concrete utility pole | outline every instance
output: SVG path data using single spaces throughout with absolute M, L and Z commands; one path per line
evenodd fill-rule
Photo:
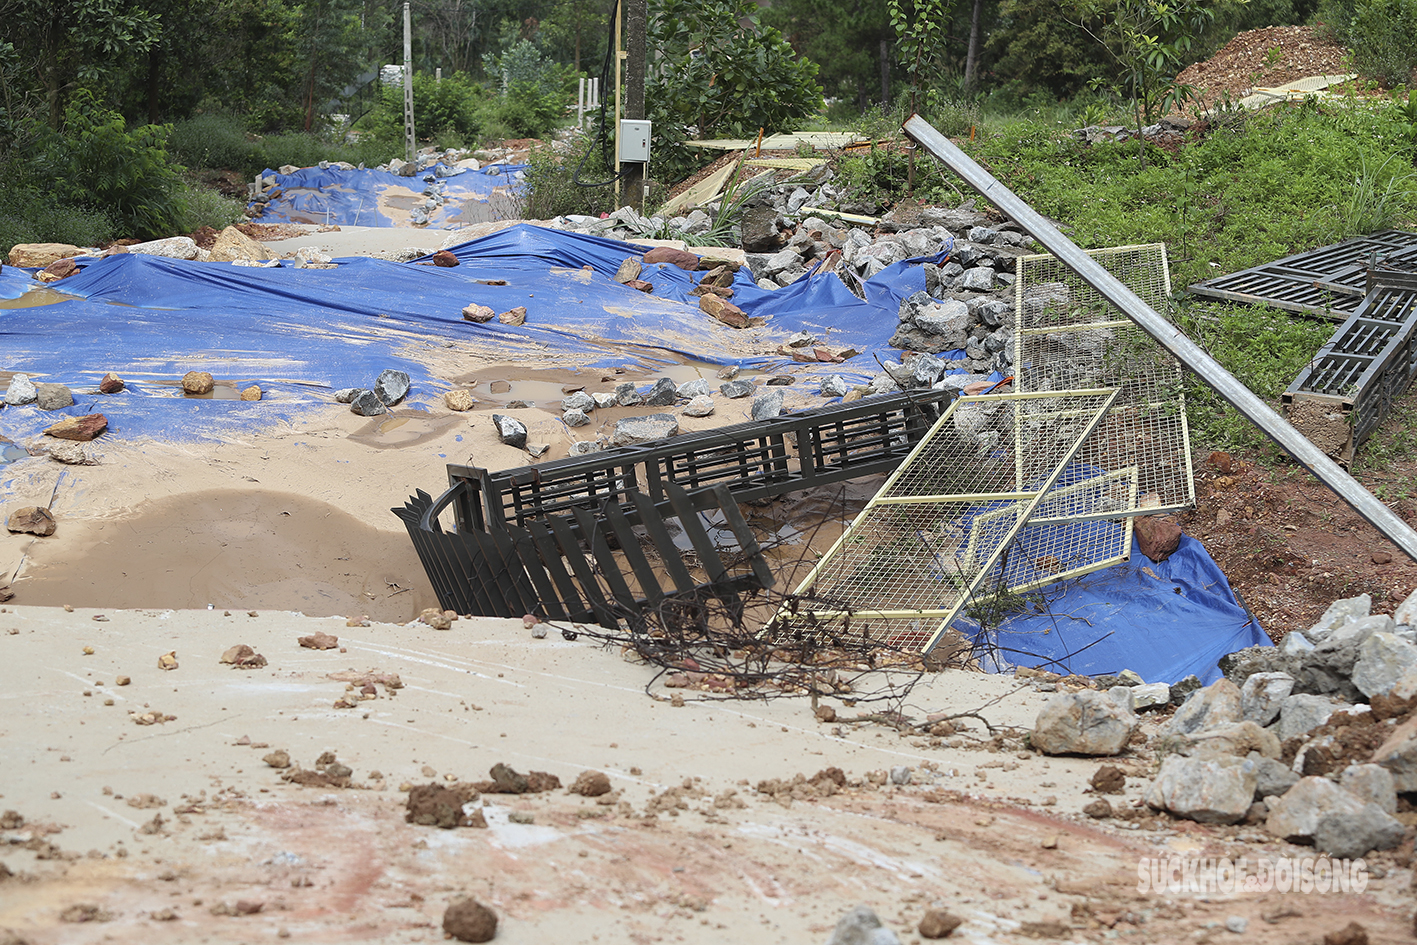
M 646 117 L 645 106 L 646 43 L 647 25 L 647 0 L 622 0 L 625 8 L 625 21 L 627 48 L 624 119 L 641 120 Z M 642 211 L 645 201 L 645 179 L 646 165 L 632 162 L 626 171 L 625 184 L 626 199 L 632 204 L 639 204 Z
M 413 69 L 411 47 L 411 19 L 409 2 L 405 0 L 403 7 L 404 81 L 404 124 L 407 158 L 408 162 L 414 162 L 416 157 L 416 144 L 413 99 Z

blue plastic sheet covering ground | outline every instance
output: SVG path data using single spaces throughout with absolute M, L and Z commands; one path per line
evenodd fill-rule
M 1162 563 L 1149 560 L 1134 542 L 1130 560 L 1073 580 L 1041 589 L 1028 613 L 1013 616 L 996 628 L 984 630 L 970 621 L 958 618 L 953 626 L 974 640 L 986 669 L 997 673 L 1019 665 L 1084 675 L 1113 674 L 1130 668 L 1148 682 L 1174 683 L 1193 673 L 1208 685 L 1222 676 L 1216 662 L 1225 655 L 1248 646 L 1271 644 L 1255 617 L 1238 603 L 1224 575 L 1199 542 L 1183 534 L 1178 549 Z
M 0 304 L 0 368 L 71 385 L 79 402 L 62 413 L 104 412 L 114 435 L 198 440 L 295 420 L 314 405 L 327 405 L 335 388 L 368 386 L 385 367 L 406 370 L 413 380 L 410 405 L 431 404 L 452 384 L 434 377 L 418 355 L 450 344 L 476 348 L 483 361 L 535 362 L 540 366 L 635 366 L 649 370 L 666 363 L 738 364 L 746 369 L 836 373 L 860 380 L 879 371 L 874 356 L 890 361 L 900 354 L 889 345 L 901 298 L 925 287 L 920 265 L 898 262 L 867 283 L 867 299 L 856 298 L 834 275 L 815 276 L 774 292 L 758 288 L 743 269 L 737 275 L 735 300 L 749 315 L 768 318 L 767 330 L 736 331 L 703 314 L 689 292 L 699 276 L 668 265 L 645 267 L 655 293 L 644 294 L 612 280 L 622 260 L 641 251 L 618 241 L 520 225 L 453 248 L 462 263 L 453 269 L 351 256 L 334 269 L 255 268 L 128 254 L 79 261 L 82 271 L 45 290 Z M 845 364 L 797 365 L 774 353 L 777 346 L 798 330 L 809 330 L 835 349 L 853 347 L 863 352 Z M 178 386 L 183 373 L 201 369 L 240 387 L 258 383 L 266 396 L 260 403 L 183 398 Z M 30 406 L 0 410 L 0 433 L 15 439 L 36 434 L 58 417 Z M 525 326 L 466 322 L 460 313 L 471 302 L 502 312 L 525 305 Z M 130 390 L 110 398 L 86 394 L 108 370 L 127 379 Z M 25 305 L 55 289 L 77 297 L 55 304 Z M 13 287 L 13 269 L 6 269 L 4 285 Z
M 526 164 L 488 166 L 477 170 L 466 170 L 449 177 L 437 177 L 431 169 L 409 178 L 376 169 L 304 168 L 287 175 L 268 169 L 262 175 L 277 179 L 273 198 L 253 220 L 260 223 L 294 223 L 384 227 L 414 227 L 413 210 L 425 201 L 424 189 L 434 187 L 444 196 L 445 202 L 427 214 L 426 225 L 443 229 L 516 216 Z

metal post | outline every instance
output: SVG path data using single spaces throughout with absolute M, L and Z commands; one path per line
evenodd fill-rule
M 1417 532 L 1413 529 L 1194 342 L 1072 242 L 1067 237 L 918 115 L 913 116 L 902 125 L 907 134 L 1028 232 L 1053 255 L 1091 285 L 1236 408 L 1364 518 L 1412 558 L 1417 561 Z
M 616 44 L 615 65 L 615 97 L 614 118 L 615 152 L 615 170 L 614 201 L 617 209 L 620 205 L 620 173 L 621 169 L 620 150 L 621 95 L 622 67 L 623 61 L 628 54 L 622 49 L 622 18 L 623 2 L 617 2 L 614 27 Z
M 416 161 L 416 143 L 414 119 L 411 38 L 411 22 L 409 1 L 405 0 L 403 7 L 404 75 L 404 119 L 407 159 L 411 163 Z

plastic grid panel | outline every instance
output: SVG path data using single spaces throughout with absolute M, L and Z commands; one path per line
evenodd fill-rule
M 960 397 L 949 409 L 796 590 L 796 605 L 779 613 L 769 628 L 774 633 L 815 633 L 837 645 L 864 646 L 880 643 L 930 652 L 957 613 L 1008 583 L 1011 566 L 1022 580 L 1025 569 L 1008 563 L 1010 547 L 1047 495 L 1053 515 L 1088 501 L 1089 489 L 1066 483 L 1063 496 L 1051 493 L 1118 396 L 1115 390 Z M 1071 562 L 1096 556 L 1086 545 L 1098 535 L 1062 524 L 1032 529 L 1028 554 L 1040 562 Z M 1092 495 L 1112 495 L 1115 478 L 1092 489 Z M 1103 478 L 1094 472 L 1076 474 L 1080 479 Z
M 1015 376 L 1019 391 L 1038 392 L 1114 387 L 1119 390 L 1118 402 L 1099 429 L 1079 453 L 1079 460 L 1107 472 L 1135 468 L 1137 489 L 1131 505 L 1113 514 L 1145 514 L 1194 507 L 1195 498 L 1181 369 L 1177 360 L 1077 275 L 1049 254 L 1019 258 L 1016 285 Z M 1158 311 L 1168 310 L 1171 286 L 1164 245 L 1156 244 L 1091 250 L 1088 254 Z

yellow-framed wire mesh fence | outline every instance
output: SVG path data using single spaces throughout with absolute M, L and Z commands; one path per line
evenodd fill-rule
M 1132 500 L 1136 477 L 1124 469 L 1105 476 L 1075 466 L 1074 458 L 1102 424 L 1119 396 L 1115 388 L 1058 392 L 1031 392 L 961 397 L 954 402 L 801 584 L 766 629 L 771 636 L 813 634 L 835 645 L 863 647 L 879 644 L 931 651 L 957 613 L 1009 588 L 1012 582 L 1032 586 L 1053 580 L 1105 550 L 1126 549 L 1131 533 L 1107 535 L 1110 522 L 1080 528 L 1071 513 L 1110 502 L 1121 508 Z M 1040 522 L 1030 522 L 1040 509 L 1045 513 Z
M 1116 387 L 1119 400 L 1095 435 L 1079 452 L 1078 461 L 1105 471 L 1134 470 L 1136 489 L 1125 507 L 1098 510 L 1099 515 L 1142 514 L 1191 508 L 1195 499 L 1181 370 L 1176 359 L 1086 282 L 1051 255 L 1034 255 L 1018 259 L 1015 288 L 1015 378 L 1018 391 L 1037 392 Z M 1165 247 L 1161 243 L 1087 251 L 1089 255 L 1159 312 L 1169 310 L 1171 287 Z

